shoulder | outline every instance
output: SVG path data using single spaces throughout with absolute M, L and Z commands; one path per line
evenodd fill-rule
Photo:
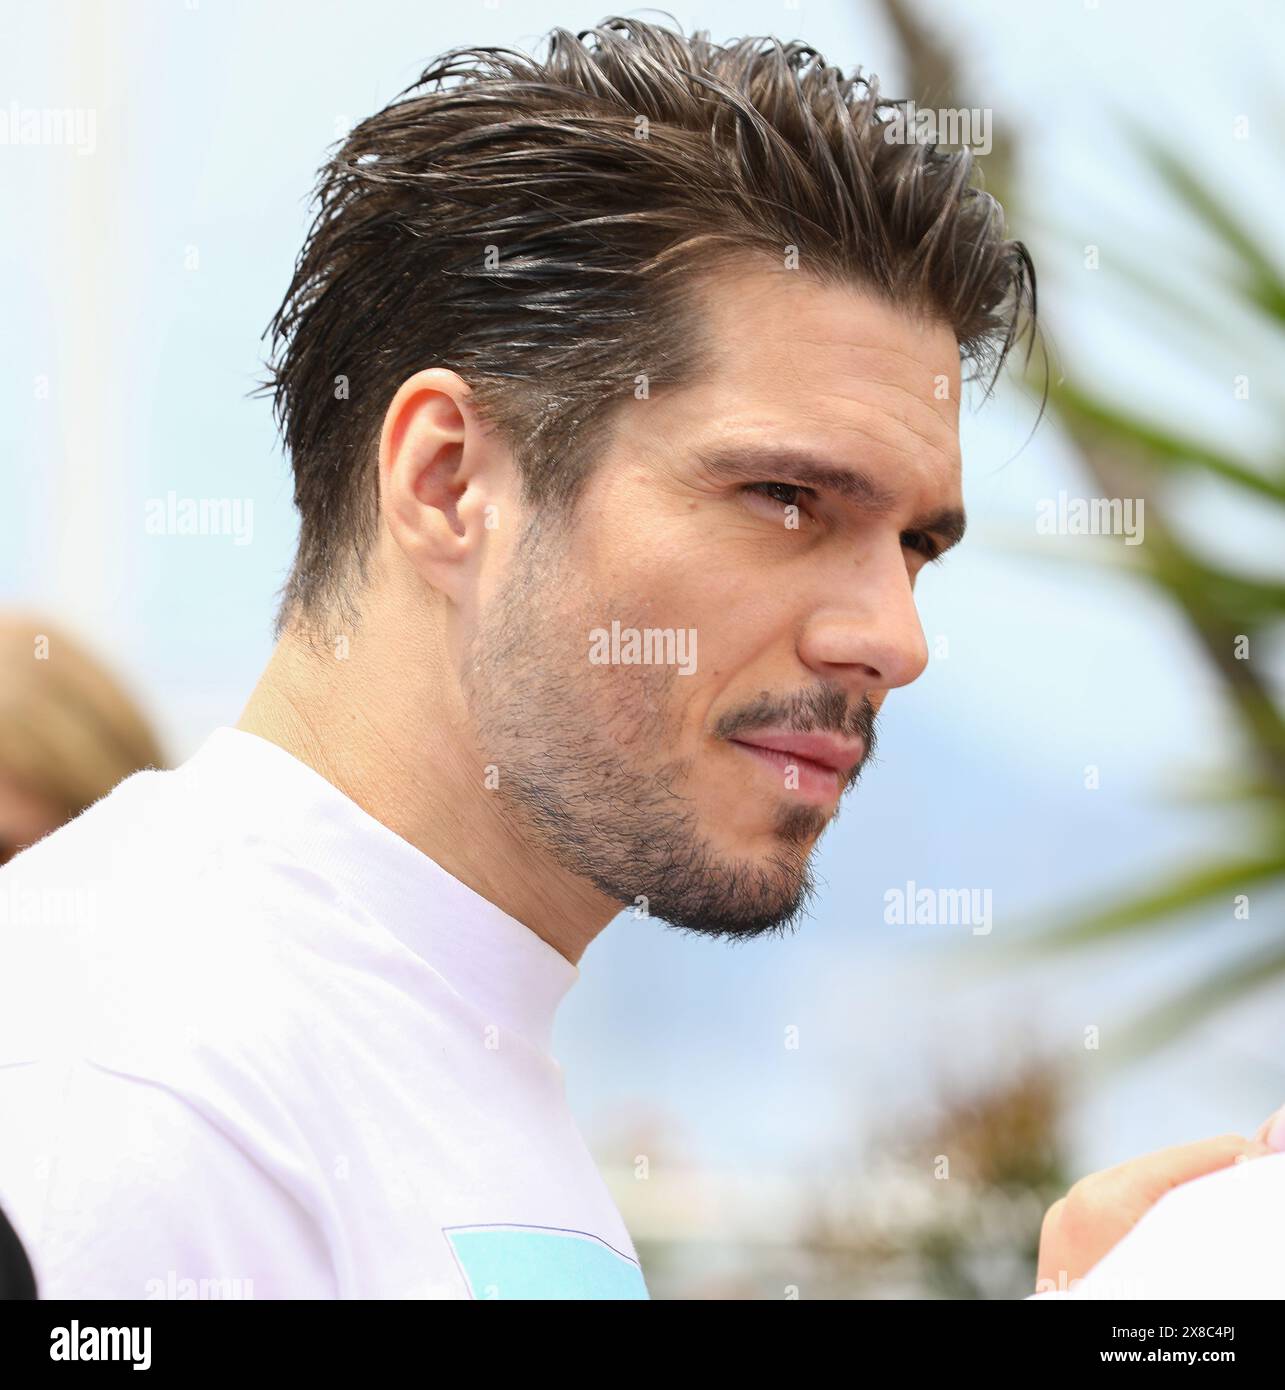
M 112 1072 L 82 1058 L 70 1055 L 0 1070 L 0 1103 L 8 1119 L 0 1136 L 0 1201 L 35 1271 L 40 1297 L 178 1297 L 193 1280 L 220 1289 L 208 1297 L 285 1296 L 291 1285 L 311 1291 L 294 1296 L 331 1297 L 330 1261 L 314 1212 L 263 1163 L 263 1155 L 232 1136 L 190 1102 L 165 1086 Z M 236 1292 L 246 1278 L 258 1278 L 258 1290 Z
M 267 839 L 243 825 L 225 799 L 203 799 L 200 787 L 180 771 L 137 773 L 83 814 L 0 869 L 0 1065 L 70 1052 L 135 1075 L 171 1079 L 204 1045 L 234 1052 L 238 1040 L 289 1023 L 294 997 L 306 983 L 293 958 L 311 923 L 320 926 L 343 912 L 323 881 L 282 859 Z

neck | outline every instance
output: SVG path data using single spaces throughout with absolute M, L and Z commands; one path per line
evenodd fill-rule
M 366 613 L 342 660 L 333 644 L 310 645 L 298 629 L 286 630 L 236 726 L 274 743 L 322 775 L 370 815 L 402 837 L 459 880 L 529 928 L 573 964 L 620 908 L 585 881 L 569 874 L 524 838 L 494 791 L 487 789 L 485 767 L 439 640 L 419 632 L 410 637 L 396 623 L 382 624 L 376 613 Z

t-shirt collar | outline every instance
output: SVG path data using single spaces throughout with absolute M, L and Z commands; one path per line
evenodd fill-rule
M 180 771 L 209 794 L 223 792 L 240 829 L 265 838 L 337 886 L 360 910 L 371 915 L 500 1028 L 510 1028 L 547 1053 L 551 1048 L 553 1023 L 559 1004 L 579 977 L 579 969 L 529 928 L 443 869 L 436 862 L 368 813 L 319 773 L 270 740 L 230 726 L 217 727 Z

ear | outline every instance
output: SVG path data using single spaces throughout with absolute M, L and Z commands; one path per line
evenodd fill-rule
M 488 506 L 498 506 L 504 480 L 498 476 L 502 467 L 512 468 L 506 454 L 486 432 L 470 400 L 471 388 L 452 370 L 437 367 L 414 374 L 401 385 L 386 412 L 381 433 L 378 464 L 380 513 L 394 542 L 415 571 L 433 588 L 458 601 L 464 584 L 474 570 L 486 538 Z

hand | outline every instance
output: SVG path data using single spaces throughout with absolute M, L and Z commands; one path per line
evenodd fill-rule
M 1164 1149 L 1084 1177 L 1070 1188 L 1068 1195 L 1051 1205 L 1042 1224 L 1036 1290 L 1066 1289 L 1073 1280 L 1080 1279 L 1110 1250 L 1165 1193 L 1187 1181 L 1238 1162 L 1279 1151 L 1267 1142 L 1268 1136 L 1285 1148 L 1285 1126 L 1281 1122 L 1284 1110 L 1266 1121 L 1253 1140 L 1234 1134 Z

